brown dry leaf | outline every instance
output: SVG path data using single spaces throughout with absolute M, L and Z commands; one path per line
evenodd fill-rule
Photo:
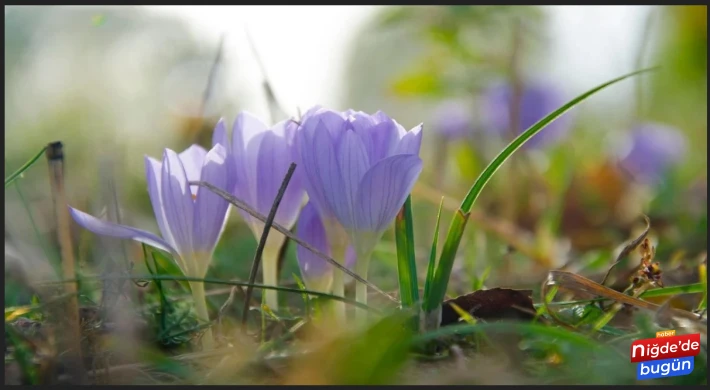
M 472 315 L 477 318 L 487 320 L 517 319 L 528 320 L 534 318 L 535 312 L 531 296 L 532 290 L 517 290 L 501 288 L 494 288 L 486 290 L 480 290 L 445 301 L 442 306 L 442 315 L 441 326 L 451 325 L 457 323 L 460 317 L 456 312 L 448 303 L 453 303 Z

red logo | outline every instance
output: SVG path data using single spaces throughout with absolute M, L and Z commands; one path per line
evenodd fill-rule
M 666 337 L 661 337 L 637 340 L 632 343 L 630 354 L 632 363 L 676 358 L 689 357 L 698 355 L 700 351 L 700 333 Z

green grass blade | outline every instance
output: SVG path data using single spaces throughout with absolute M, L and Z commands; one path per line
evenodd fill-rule
M 655 68 L 649 68 L 636 71 L 614 79 L 598 86 L 580 95 L 537 122 L 513 140 L 499 155 L 495 157 L 478 177 L 462 202 L 460 207 L 463 212 L 468 213 L 484 187 L 495 173 L 505 161 L 527 141 L 549 124 L 566 112 L 581 102 L 597 92 L 616 83 L 631 77 L 657 69 Z
M 455 258 L 471 208 L 485 186 L 502 164 L 527 141 L 549 124 L 576 105 L 602 89 L 628 78 L 655 69 L 655 68 L 636 71 L 614 79 L 598 86 L 580 95 L 537 122 L 517 137 L 499 154 L 493 159 L 478 177 L 462 202 L 460 208 L 453 219 L 445 240 L 444 246 L 436 272 L 432 288 L 431 295 L 427 297 L 427 307 L 435 307 L 443 302 L 448 284 L 449 279 Z
M 438 210 L 434 233 L 427 272 L 424 289 L 424 296 L 423 309 L 426 311 L 430 311 L 434 308 L 428 306 L 430 301 L 428 297 L 429 296 L 435 273 L 436 266 L 438 239 L 441 216 L 441 212 L 443 207 L 444 198 L 442 197 Z
M 413 306 L 419 301 L 418 282 L 415 255 L 413 229 L 413 222 L 411 206 L 411 196 L 408 196 L 405 202 L 397 216 L 395 222 L 395 233 L 398 263 L 398 273 L 400 292 L 401 307 L 408 308 Z
M 31 159 L 24 164 L 20 168 L 5 179 L 5 189 L 11 184 L 18 178 L 28 169 L 37 162 L 37 161 L 45 152 L 47 146 L 45 146 Z
M 430 286 L 431 287 L 425 303 L 426 311 L 430 311 L 436 309 L 443 301 L 445 297 L 449 279 L 453 266 L 457 250 L 466 225 L 468 221 L 468 214 L 463 214 L 459 209 L 453 219 L 443 247 L 439 262 L 434 275 L 433 281 Z
M 650 298 L 663 296 L 683 294 L 702 293 L 704 289 L 703 283 L 695 283 L 691 284 L 670 287 L 660 288 L 648 290 L 639 295 L 639 298 Z
M 311 314 L 310 311 L 310 300 L 307 293 L 303 292 L 302 297 L 305 307 L 305 317 L 309 319 Z M 306 291 L 307 289 L 304 282 L 303 282 L 299 276 L 294 273 L 292 275 L 297 284 L 297 285 L 302 291 Z
M 376 313 L 381 313 L 378 309 L 347 298 L 318 291 L 308 290 L 304 290 L 297 288 L 256 284 L 210 278 L 202 278 L 181 276 L 165 275 L 142 275 L 138 276 L 112 276 L 104 277 L 88 276 L 82 277 L 84 281 L 93 280 L 124 280 L 128 279 L 135 280 L 157 280 L 170 281 L 199 282 L 210 284 L 247 287 L 251 286 L 258 289 L 274 290 L 284 292 L 301 294 L 305 293 L 310 295 L 343 302 Z M 37 283 L 40 285 L 51 285 L 65 283 L 76 283 L 77 279 L 66 279 L 58 281 L 45 281 Z

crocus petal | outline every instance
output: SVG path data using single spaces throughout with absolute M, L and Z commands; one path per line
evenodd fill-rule
M 349 206 L 346 200 L 345 190 L 334 147 L 329 133 L 323 121 L 319 121 L 313 141 L 312 153 L 315 160 L 315 166 L 311 167 L 316 185 L 322 188 L 323 199 L 326 204 L 326 209 L 331 211 L 338 220 L 342 222 L 349 219 Z
M 257 189 L 257 210 L 267 216 L 272 207 L 290 165 L 294 160 L 290 149 L 283 134 L 275 132 L 266 132 L 263 137 L 258 154 L 256 167 Z M 299 177 L 294 173 L 278 208 L 275 219 L 277 223 L 287 227 L 292 226 L 296 221 L 303 196 Z
M 186 173 L 180 158 L 175 152 L 169 149 L 164 150 L 161 179 L 161 194 L 167 222 L 172 233 L 176 248 L 182 256 L 192 255 L 193 249 L 192 240 L 193 228 L 193 217 L 194 209 L 192 194 L 190 191 Z
M 207 151 L 199 145 L 193 144 L 178 155 L 184 168 L 188 181 L 199 181 L 202 167 Z M 191 186 L 191 192 L 194 196 L 198 193 L 199 186 Z
M 229 203 L 218 195 L 209 190 L 205 190 L 200 192 L 195 201 L 194 208 L 193 233 L 193 247 L 196 252 L 211 254 L 221 234 L 227 214 Z M 201 174 L 202 180 L 224 190 L 229 186 L 226 168 L 226 152 L 223 146 L 218 144 L 209 151 L 205 159 Z
M 370 151 L 371 161 L 378 161 L 392 155 L 392 151 L 400 140 L 399 130 L 396 123 L 387 117 L 385 115 L 386 120 L 383 120 L 376 125 L 370 128 L 369 135 L 371 139 L 371 145 Z
M 145 156 L 146 179 L 148 186 L 148 190 L 151 201 L 158 226 L 162 236 L 166 242 L 170 243 L 171 248 L 175 246 L 170 229 L 170 226 L 166 219 L 165 211 L 161 195 L 161 181 L 162 163 L 148 156 Z
M 221 118 L 216 125 L 213 132 L 212 143 L 213 146 L 219 144 L 229 153 L 231 146 L 229 142 L 228 136 L 225 124 L 223 119 Z
M 322 126 L 327 129 L 332 139 L 337 143 L 342 131 L 346 129 L 346 120 L 342 114 L 331 110 L 321 109 L 315 113 L 307 120 L 303 122 L 303 131 L 313 134 L 317 131 L 318 126 Z
M 384 159 L 377 163 L 366 173 L 361 182 L 358 191 L 358 202 L 356 213 L 358 219 L 357 231 L 383 232 L 393 220 L 412 189 L 422 169 L 422 161 L 417 155 L 397 155 Z
M 347 205 L 347 218 L 341 221 L 344 227 L 351 228 L 355 225 L 354 209 L 356 200 L 358 186 L 362 178 L 370 167 L 369 157 L 365 146 L 358 135 L 353 131 L 346 131 L 340 143 L 338 153 L 338 163 L 342 180 L 345 198 L 341 200 Z
M 267 126 L 256 116 L 243 110 L 237 117 L 233 127 L 232 144 L 233 150 L 245 150 L 246 147 L 253 138 L 267 130 Z
M 69 207 L 70 214 L 77 223 L 84 228 L 98 235 L 107 236 L 124 239 L 131 239 L 177 255 L 176 249 L 164 240 L 152 233 L 135 228 L 106 221 L 97 218 L 79 210 Z
M 421 124 L 405 134 L 399 141 L 393 149 L 390 155 L 405 154 L 411 154 L 418 155 L 420 150 L 422 138 L 422 129 L 423 125 Z
M 330 248 L 328 242 L 325 228 L 314 205 L 309 202 L 302 210 L 298 221 L 296 234 L 298 238 L 309 244 L 326 255 L 331 256 Z M 321 276 L 324 274 L 332 271 L 332 265 L 301 245 L 297 246 L 297 260 L 303 276 L 307 279 Z

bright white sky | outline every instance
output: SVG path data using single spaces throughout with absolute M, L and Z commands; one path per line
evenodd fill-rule
M 376 10 L 377 6 L 150 6 L 156 11 L 177 14 L 190 20 L 196 31 L 217 43 L 221 33 L 226 33 L 225 58 L 227 63 L 239 61 L 240 79 L 247 81 L 250 91 L 244 91 L 255 98 L 246 103 L 247 110 L 265 114 L 264 100 L 260 90 L 257 65 L 250 52 L 245 33 L 247 27 L 256 45 L 272 84 L 278 88 L 277 93 L 285 108 L 320 104 L 336 108 L 340 106 L 340 90 L 348 46 L 361 27 Z M 548 76 L 560 80 L 573 91 L 581 91 L 634 69 L 635 46 L 639 39 L 640 29 L 649 6 L 554 6 L 549 7 L 553 40 Z

